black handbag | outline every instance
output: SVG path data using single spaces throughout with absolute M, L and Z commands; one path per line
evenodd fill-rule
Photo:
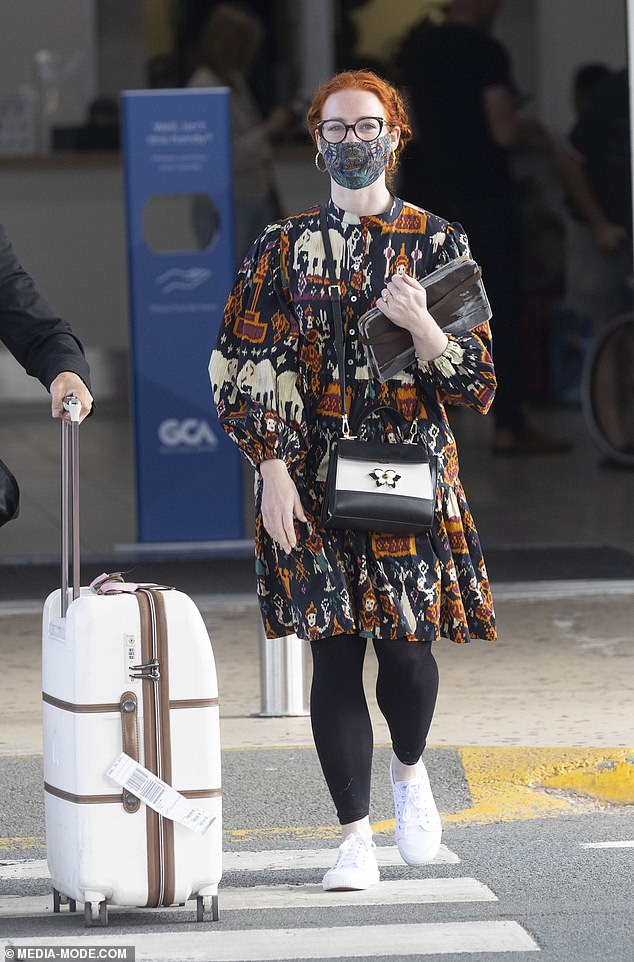
M 4 462 L 0 459 L 0 526 L 1 526 L 16 518 L 19 513 L 19 488 L 17 480 Z
M 435 505 L 436 481 L 436 462 L 430 460 L 425 445 L 418 440 L 418 422 L 413 420 L 407 442 L 367 441 L 351 434 L 346 408 L 344 345 L 339 286 L 336 282 L 336 275 L 324 207 L 321 211 L 321 228 L 330 283 L 329 289 L 333 311 L 335 340 L 342 405 L 342 436 L 332 442 L 321 517 L 324 527 L 371 531 L 378 533 L 411 534 L 425 534 L 431 529 Z M 405 420 L 396 409 L 375 406 L 359 422 L 359 432 L 367 417 L 381 410 L 388 410 L 392 416 Z

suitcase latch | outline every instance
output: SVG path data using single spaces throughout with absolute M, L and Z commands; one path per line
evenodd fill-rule
M 130 667 L 129 674 L 131 678 L 136 678 L 147 679 L 155 681 L 160 679 L 160 667 L 158 659 L 153 659 L 150 663 L 144 664 L 134 665 Z

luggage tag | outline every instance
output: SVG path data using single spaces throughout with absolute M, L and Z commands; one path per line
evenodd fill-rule
M 115 782 L 130 792 L 159 814 L 190 829 L 198 834 L 203 835 L 215 820 L 215 816 L 201 809 L 191 805 L 189 800 L 125 753 L 121 753 L 106 774 Z

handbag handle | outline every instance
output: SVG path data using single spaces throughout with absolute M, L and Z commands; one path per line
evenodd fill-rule
M 329 292 L 333 309 L 335 341 L 342 406 L 342 429 L 343 437 L 347 438 L 351 436 L 346 407 L 346 395 L 343 327 L 341 309 L 341 289 L 337 279 L 333 254 L 327 225 L 326 206 L 320 204 L 320 228 L 323 240 L 329 281 Z
M 398 409 L 385 404 L 377 404 L 364 412 L 362 416 L 355 425 L 357 432 L 361 434 L 361 429 L 366 419 L 382 411 L 385 411 L 399 419 L 405 427 L 409 426 L 408 436 L 403 443 L 409 444 L 414 443 L 421 438 L 418 426 L 418 421 L 415 417 L 411 422 Z

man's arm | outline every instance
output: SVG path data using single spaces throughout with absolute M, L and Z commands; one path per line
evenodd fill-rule
M 569 196 L 576 210 L 592 231 L 598 247 L 606 251 L 615 251 L 627 237 L 627 231 L 623 226 L 609 221 L 599 203 L 593 190 L 583 159 L 570 144 L 566 144 L 557 152 L 557 166 Z
M 83 408 L 93 403 L 90 393 L 90 374 L 80 341 L 73 335 L 70 325 L 54 313 L 36 289 L 32 279 L 21 266 L 2 226 L 0 224 L 0 339 L 29 374 L 37 378 L 52 394 L 53 415 L 58 416 L 58 393 L 69 388 L 82 399 L 82 416 L 89 412 Z
M 521 124 L 510 89 L 505 86 L 491 86 L 483 89 L 482 96 L 485 114 L 490 135 L 494 142 L 500 147 L 509 149 L 518 145 L 520 138 Z

